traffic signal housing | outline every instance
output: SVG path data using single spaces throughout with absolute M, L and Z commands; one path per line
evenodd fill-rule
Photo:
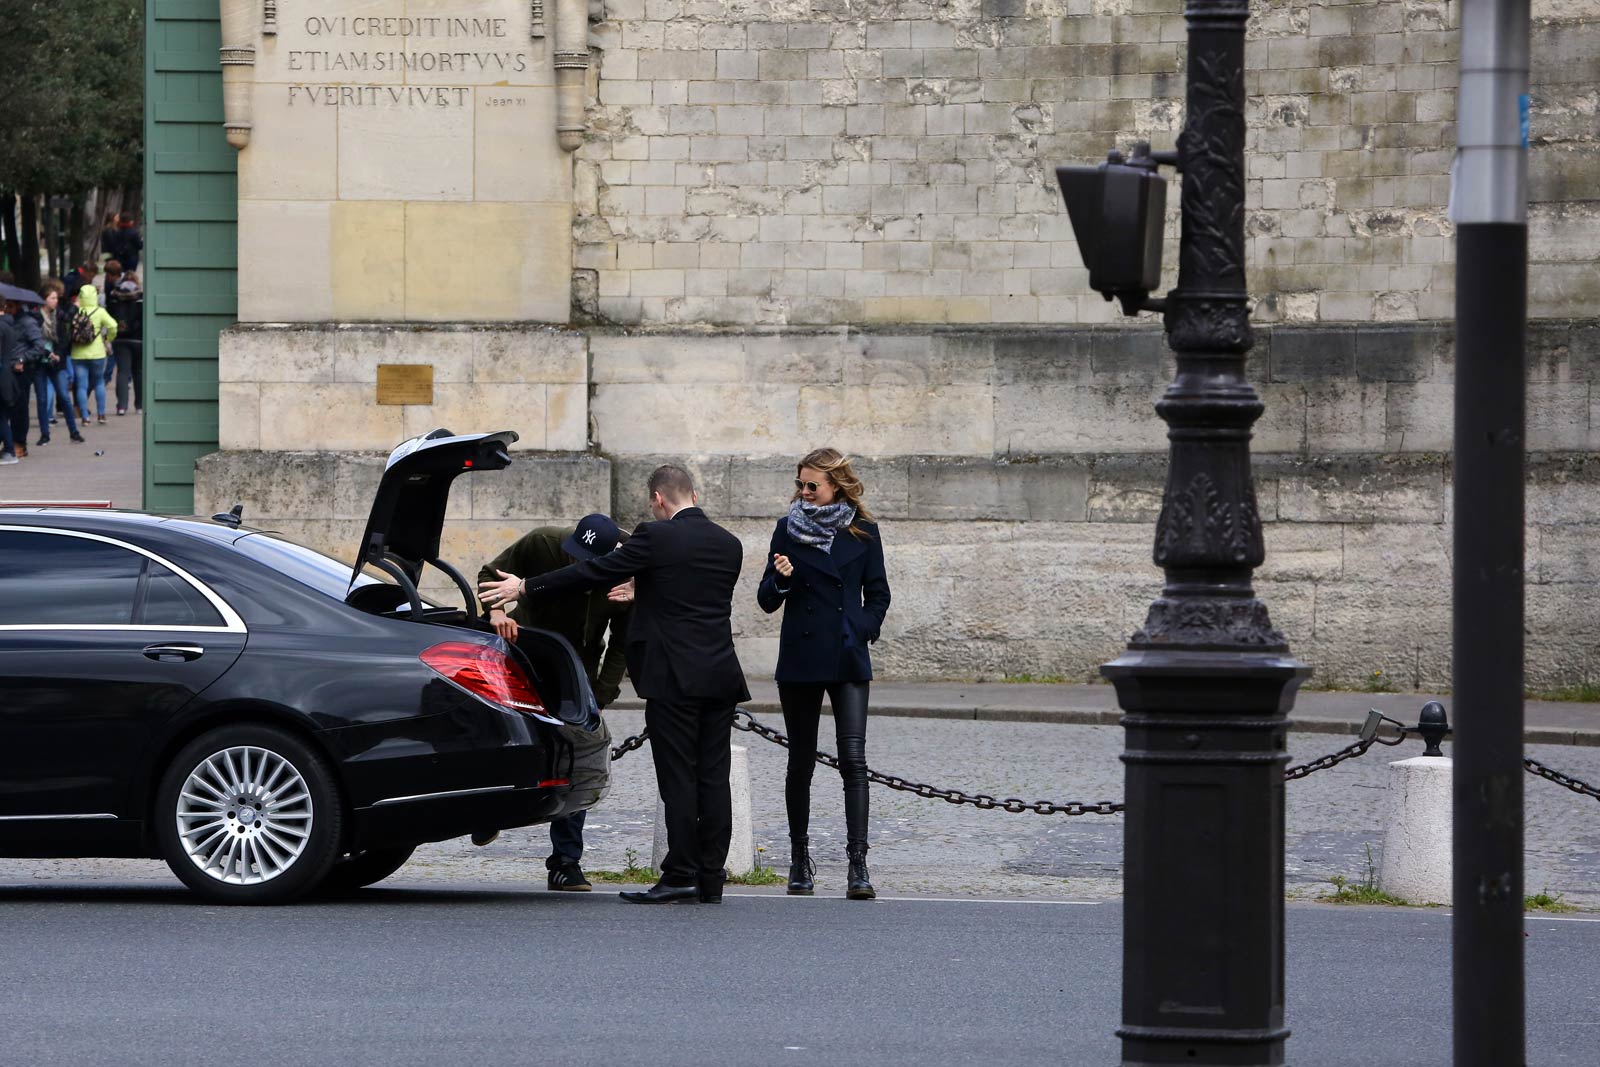
M 1139 143 L 1129 161 L 1113 149 L 1105 162 L 1095 166 L 1058 166 L 1058 181 L 1092 286 L 1108 300 L 1119 299 L 1126 315 L 1161 308 L 1147 299 L 1160 282 L 1167 181 L 1157 172 L 1158 159 L 1150 154 L 1148 143 Z

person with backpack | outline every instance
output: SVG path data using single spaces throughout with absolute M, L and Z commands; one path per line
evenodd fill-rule
M 71 317 L 70 336 L 72 344 L 71 357 L 77 369 L 76 395 L 79 412 L 87 422 L 88 390 L 92 385 L 96 403 L 96 422 L 103 425 L 106 421 L 105 369 L 107 361 L 107 343 L 115 340 L 118 330 L 116 321 L 99 303 L 97 289 L 91 284 L 83 284 L 77 293 L 75 314 Z
M 51 278 L 41 286 L 44 303 L 26 314 L 22 326 L 22 333 L 30 338 L 37 334 L 37 342 L 30 342 L 36 350 L 41 344 L 45 352 L 34 381 L 40 430 L 38 446 L 50 443 L 50 426 L 55 422 L 54 413 L 55 398 L 59 398 L 67 423 L 71 441 L 84 444 L 85 438 L 79 433 L 74 411 L 69 373 L 70 338 L 63 338 L 61 299 L 63 288 L 61 281 Z

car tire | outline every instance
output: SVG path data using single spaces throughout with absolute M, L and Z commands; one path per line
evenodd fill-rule
M 370 849 L 350 855 L 336 862 L 316 890 L 323 895 L 340 895 L 350 893 L 382 881 L 397 872 L 413 856 L 416 846 L 406 845 L 389 848 Z
M 158 787 L 154 819 L 160 851 L 171 869 L 191 890 L 210 900 L 228 904 L 267 905 L 294 901 L 321 883 L 340 855 L 343 823 L 340 793 L 328 761 L 308 744 L 287 731 L 260 724 L 240 724 L 210 731 L 185 746 L 170 763 Z

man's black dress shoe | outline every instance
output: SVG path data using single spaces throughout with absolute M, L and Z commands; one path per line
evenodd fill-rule
M 680 886 L 671 886 L 664 883 L 658 883 L 644 891 L 618 893 L 621 899 L 628 902 L 640 904 L 696 904 L 700 902 L 700 891 L 698 885 Z

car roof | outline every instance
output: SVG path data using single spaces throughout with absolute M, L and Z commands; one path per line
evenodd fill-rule
M 201 537 L 228 545 L 251 532 L 260 532 L 248 527 L 239 527 L 194 517 L 161 515 L 131 510 L 37 506 L 33 507 L 0 507 L 0 525 L 15 524 L 106 533 L 140 529 Z

